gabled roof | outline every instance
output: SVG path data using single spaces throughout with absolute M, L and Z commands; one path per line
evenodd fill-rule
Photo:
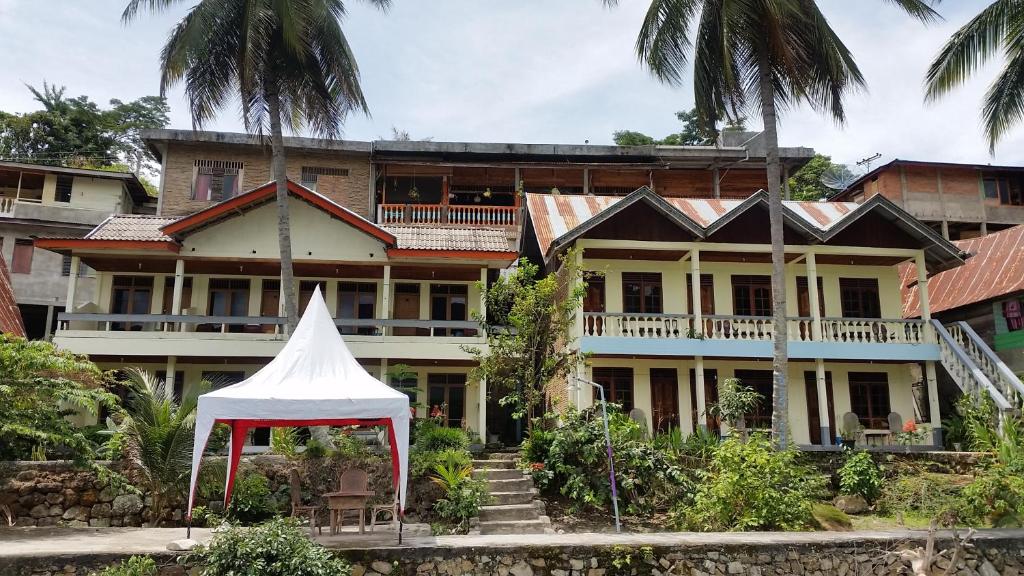
M 176 220 L 171 218 L 142 215 L 118 214 L 109 217 L 82 238 L 37 238 L 34 243 L 36 247 L 60 252 L 72 250 L 77 248 L 121 250 L 156 250 L 178 252 L 180 245 L 171 237 L 164 234 L 160 228 Z
M 932 276 L 928 281 L 929 305 L 932 314 L 983 302 L 1024 291 L 1024 224 L 1012 228 L 977 238 L 955 242 L 956 247 L 969 255 L 965 265 Z M 920 317 L 920 305 L 916 270 L 911 266 L 905 266 L 901 271 L 901 286 L 903 290 L 904 317 Z
M 238 216 L 249 210 L 273 201 L 276 197 L 276 183 L 271 181 L 254 189 L 168 224 L 161 229 L 169 236 L 182 237 L 217 222 Z M 302 200 L 328 213 L 333 217 L 349 224 L 367 234 L 376 238 L 388 246 L 395 246 L 396 240 L 394 235 L 361 216 L 323 196 L 288 179 L 288 194 Z
M 756 207 L 762 207 L 765 211 L 769 209 L 767 192 L 760 190 L 735 206 L 721 217 L 706 227 L 706 235 L 711 235 L 720 230 L 744 213 Z M 819 230 L 800 214 L 795 212 L 783 202 L 783 222 L 795 229 L 809 239 L 817 239 Z

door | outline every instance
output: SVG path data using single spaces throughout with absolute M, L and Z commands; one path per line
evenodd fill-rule
M 262 282 L 261 305 L 261 316 L 276 318 L 280 317 L 280 281 L 270 280 L 265 280 Z M 263 333 L 274 333 L 278 325 L 270 324 L 260 326 Z
M 673 428 L 679 428 L 678 393 L 678 378 L 676 369 L 651 369 L 650 376 L 652 403 L 652 426 L 656 432 L 667 432 Z
M 111 314 L 150 314 L 150 310 L 153 287 L 153 277 L 133 276 L 114 276 L 112 284 L 112 293 L 110 310 Z M 145 326 L 141 323 L 112 322 L 111 330 L 119 330 L 140 331 Z
M 829 370 L 825 373 L 826 383 L 827 407 L 829 420 L 828 424 L 831 437 L 822 442 L 821 433 L 821 422 L 819 412 L 819 398 L 815 371 L 804 371 L 810 442 L 815 445 L 831 445 L 836 434 L 834 400 L 832 374 Z
M 601 336 L 604 332 L 604 317 L 591 315 L 586 313 L 605 313 L 606 286 L 604 276 L 596 273 L 587 273 L 585 277 L 586 285 L 586 291 L 584 297 L 583 308 L 585 325 L 584 330 L 585 335 L 592 335 Z
M 444 426 L 455 428 L 462 428 L 464 423 L 466 395 L 466 374 L 428 374 L 428 415 L 433 418 L 440 418 Z
M 741 385 L 749 388 L 761 395 L 761 400 L 750 414 L 746 415 L 745 423 L 748 430 L 770 430 L 773 410 L 773 372 L 769 370 L 735 370 L 735 377 L 740 380 Z
M 709 408 L 718 402 L 718 381 L 717 370 L 713 369 L 704 369 L 704 386 L 706 407 Z M 699 412 L 697 406 L 696 381 L 696 373 L 694 369 L 689 369 L 690 382 L 691 416 L 695 429 L 698 425 Z M 716 431 L 720 429 L 720 422 L 718 418 L 706 413 L 705 416 L 705 425 L 709 431 Z
M 396 284 L 394 303 L 394 318 L 397 320 L 418 320 L 420 317 L 420 284 Z M 409 327 L 396 327 L 392 329 L 392 334 L 396 336 L 407 336 L 428 335 L 428 329 Z

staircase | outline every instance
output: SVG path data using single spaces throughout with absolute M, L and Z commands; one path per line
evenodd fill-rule
M 517 454 L 507 453 L 492 453 L 484 455 L 484 459 L 473 461 L 474 477 L 484 479 L 487 483 L 491 500 L 488 505 L 481 507 L 479 517 L 479 529 L 481 534 L 533 534 L 550 532 L 550 519 L 544 515 L 544 503 L 536 498 L 537 491 L 530 476 L 516 467 Z
M 944 326 L 937 320 L 932 320 L 940 350 L 940 360 L 943 367 L 964 393 L 975 395 L 982 391 L 987 392 L 998 408 L 1002 416 L 1018 414 L 1024 400 L 1024 385 L 1019 379 L 966 322 L 957 322 Z

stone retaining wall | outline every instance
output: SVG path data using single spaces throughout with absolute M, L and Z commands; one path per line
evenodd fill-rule
M 923 538 L 863 537 L 856 535 L 806 534 L 754 535 L 744 544 L 740 535 L 730 534 L 728 543 L 716 543 L 712 534 L 702 543 L 665 543 L 667 534 L 649 545 L 625 535 L 621 544 L 525 545 L 460 546 L 449 539 L 444 545 L 336 551 L 354 564 L 353 576 L 411 576 L 472 574 L 506 576 L 611 576 L 615 575 L 754 576 L 784 575 L 841 576 L 913 574 L 913 560 L 925 545 Z M 937 558 L 932 573 L 960 576 L 1018 576 L 1024 574 L 1024 531 L 994 535 L 982 534 L 964 548 L 961 558 L 947 573 L 953 554 L 953 541 L 947 536 L 936 541 Z M 124 558 L 109 553 L 69 558 L 4 558 L 0 553 L 0 576 L 82 576 Z M 177 562 L 172 552 L 155 555 L 162 576 L 185 576 L 189 567 Z M 608 540 L 607 536 L 579 535 L 579 541 Z

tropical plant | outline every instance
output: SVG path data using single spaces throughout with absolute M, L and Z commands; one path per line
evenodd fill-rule
M 708 412 L 714 417 L 720 419 L 739 432 L 741 438 L 745 439 L 747 435 L 745 420 L 746 415 L 752 413 L 763 400 L 763 396 L 749 387 L 742 384 L 741 380 L 734 378 L 729 378 L 722 382 L 719 392 L 719 401 L 708 408 Z
M 194 440 L 195 420 L 199 390 L 194 390 L 177 402 L 163 380 L 156 378 L 153 374 L 137 368 L 125 370 L 130 391 L 125 414 L 116 434 L 125 458 L 139 470 L 148 489 L 151 500 L 150 512 L 153 522 L 158 524 L 164 517 L 171 499 L 182 494 L 190 471 Z
M 983 128 L 992 153 L 1001 137 L 1024 117 L 1024 51 L 1020 32 L 1024 27 L 1024 10 L 1018 0 L 995 0 L 965 25 L 956 31 L 935 57 L 926 74 L 926 101 L 936 101 L 964 83 L 986 64 L 994 59 L 1002 62 L 1002 70 L 986 92 L 982 109 Z
M 840 490 L 843 494 L 862 496 L 868 503 L 872 502 L 880 495 L 882 484 L 882 475 L 870 454 L 865 451 L 845 450 L 844 455 L 844 462 L 837 472 L 839 478 Z
M 441 462 L 436 465 L 431 480 L 442 489 L 444 495 L 433 503 L 433 510 L 442 521 L 446 523 L 446 531 L 453 533 L 465 533 L 468 529 L 470 519 L 478 514 L 480 506 L 487 501 L 486 483 L 472 477 L 472 467 L 455 459 L 447 462 Z
M 789 445 L 787 373 L 787 347 L 784 240 L 783 235 L 782 175 L 778 141 L 778 109 L 803 102 L 841 122 L 845 119 L 843 96 L 865 82 L 851 54 L 824 17 L 814 0 L 652 0 L 639 32 L 635 48 L 640 59 L 658 79 L 675 87 L 684 84 L 684 70 L 693 60 L 693 83 L 697 125 L 713 134 L 720 119 L 741 117 L 744 112 L 759 113 L 763 121 L 772 255 L 773 365 L 774 383 L 772 429 L 773 440 L 782 447 Z M 939 17 L 925 0 L 888 0 L 926 23 Z M 603 0 L 605 5 L 614 6 L 619 0 Z
M 237 98 L 246 131 L 262 136 L 269 133 L 273 175 L 276 187 L 282 289 L 289 332 L 294 330 L 298 320 L 292 259 L 283 124 L 295 133 L 305 128 L 324 138 L 337 137 L 349 112 L 369 110 L 360 86 L 358 67 L 339 22 L 346 12 L 345 0 L 258 0 L 244 3 L 231 0 L 200 0 L 174 28 L 161 54 L 161 93 L 183 81 L 194 126 L 200 127 Z M 157 12 L 183 0 L 130 0 L 121 17 L 126 22 L 133 21 L 142 7 Z M 371 4 L 385 10 L 391 0 L 367 0 Z
M 253 528 L 237 527 L 215 533 L 210 545 L 197 547 L 187 558 L 188 563 L 197 567 L 203 576 L 349 576 L 352 571 L 348 562 L 310 539 L 295 519 L 274 519 Z
M 158 568 L 155 561 L 152 557 L 144 556 L 136 556 L 134 555 L 125 560 L 108 566 L 97 572 L 92 572 L 89 576 L 157 576 L 158 572 Z
M 3 333 L 0 337 L 0 460 L 27 460 L 34 453 L 54 452 L 81 463 L 91 460 L 95 453 L 95 443 L 89 440 L 85 429 L 76 427 L 69 417 L 79 413 L 96 415 L 101 407 L 113 410 L 118 409 L 118 398 L 108 391 L 108 383 L 103 373 L 85 357 L 72 354 L 44 341 L 31 341 Z
M 246 524 L 254 524 L 271 518 L 277 510 L 272 495 L 268 478 L 260 472 L 254 471 L 247 471 L 239 475 L 236 480 L 231 499 L 227 511 L 227 518 Z
M 746 443 L 734 438 L 726 439 L 715 452 L 706 469 L 698 472 L 700 479 L 691 505 L 682 504 L 674 511 L 683 526 L 693 530 L 708 531 L 801 530 L 813 525 L 812 505 L 824 491 L 824 477 L 797 463 L 798 453 L 795 449 L 773 450 L 770 441 L 762 434 L 754 434 Z
M 270 444 L 270 451 L 275 454 L 281 455 L 290 458 L 295 458 L 298 454 L 298 448 L 299 444 L 297 430 L 293 427 L 275 427 L 271 429 Z
M 437 452 L 451 449 L 456 450 L 468 450 L 469 440 L 467 433 L 459 428 L 440 426 L 429 420 L 427 420 L 419 424 L 414 450 L 426 452 Z

